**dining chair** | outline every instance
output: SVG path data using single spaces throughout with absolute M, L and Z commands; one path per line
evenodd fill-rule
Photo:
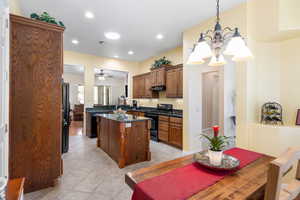
M 264 200 L 291 200 L 300 199 L 300 149 L 292 148 L 287 148 L 289 149 L 276 159 L 270 163 L 268 174 L 267 183 L 266 187 Z M 286 184 L 283 184 L 283 178 L 287 172 L 288 172 L 297 160 L 296 178 Z

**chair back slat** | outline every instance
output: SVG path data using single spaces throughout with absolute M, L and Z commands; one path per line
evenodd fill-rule
M 299 159 L 298 163 L 296 175 L 296 179 L 300 180 L 300 161 Z
M 292 200 L 299 196 L 300 192 L 300 149 L 292 148 L 290 148 L 275 160 L 270 163 L 268 174 L 268 178 L 266 187 L 265 196 L 264 200 Z M 284 184 L 283 185 L 282 180 L 285 175 L 290 169 L 297 160 L 297 166 L 296 177 L 288 184 Z

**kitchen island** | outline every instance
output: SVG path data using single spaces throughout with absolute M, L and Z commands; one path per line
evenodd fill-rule
M 96 114 L 97 122 L 98 133 L 97 138 L 97 146 L 109 155 L 113 160 L 117 162 L 119 168 L 123 168 L 128 165 L 145 161 L 150 161 L 151 155 L 149 148 L 150 138 L 150 131 L 151 123 L 149 118 L 130 115 L 121 116 L 117 114 Z

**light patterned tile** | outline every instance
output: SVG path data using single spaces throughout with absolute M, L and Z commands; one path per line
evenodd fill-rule
M 171 160 L 184 155 L 180 150 L 161 143 L 151 142 L 150 149 L 152 153 L 152 157 L 151 161 L 144 162 L 128 166 L 122 169 L 119 169 L 116 163 L 104 152 L 96 146 L 96 139 L 91 139 L 84 136 L 70 136 L 70 151 L 66 154 L 63 155 L 64 167 L 64 175 L 59 179 L 58 184 L 54 187 L 32 193 L 26 194 L 24 200 L 131 200 L 132 190 L 125 184 L 125 173 L 141 168 L 153 165 L 164 161 Z

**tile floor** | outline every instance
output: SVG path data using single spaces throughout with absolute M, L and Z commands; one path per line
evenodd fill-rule
M 63 155 L 64 165 L 64 174 L 60 179 L 58 185 L 54 187 L 31 193 L 25 195 L 25 200 L 130 200 L 132 193 L 131 189 L 126 184 L 124 180 L 124 175 L 128 172 L 144 167 L 179 157 L 184 155 L 184 153 L 177 149 L 161 143 L 152 142 L 150 147 L 152 154 L 152 160 L 148 162 L 145 162 L 129 166 L 120 170 L 114 161 L 99 148 L 96 147 L 96 139 L 91 139 L 84 136 L 70 136 L 70 149 L 68 153 Z

